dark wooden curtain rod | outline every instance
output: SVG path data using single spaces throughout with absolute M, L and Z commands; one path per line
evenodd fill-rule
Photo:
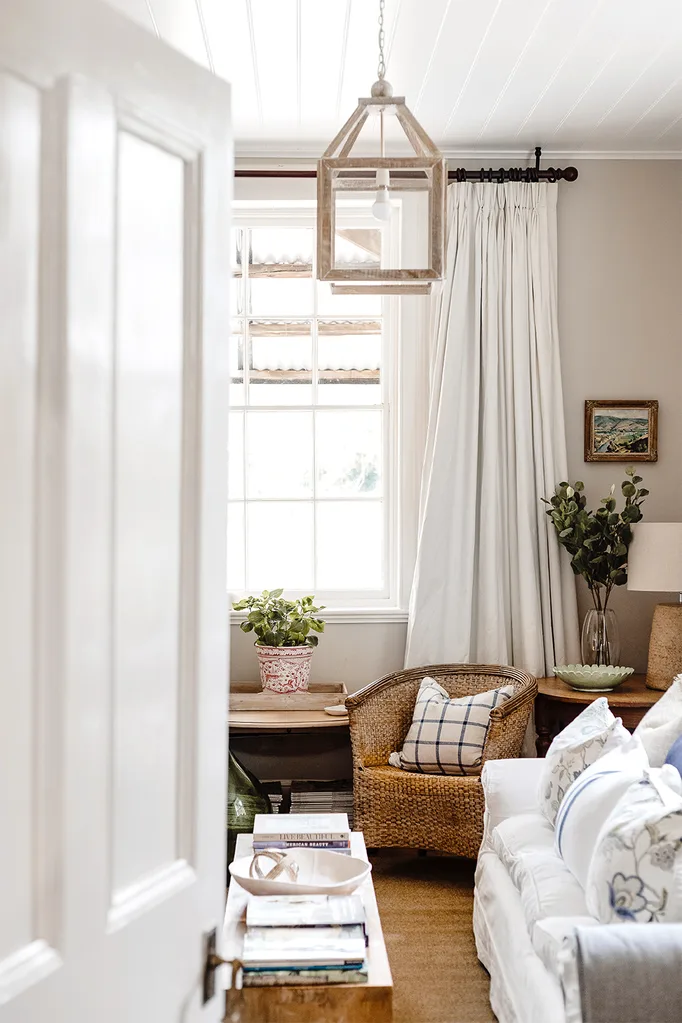
M 541 150 L 538 146 L 535 151 L 535 166 L 524 168 L 509 168 L 469 170 L 462 168 L 448 170 L 448 180 L 461 182 L 466 181 L 476 181 L 496 183 L 511 181 L 533 182 L 542 181 L 554 182 L 559 181 L 574 182 L 578 177 L 578 171 L 576 167 L 539 169 Z M 234 171 L 237 178 L 278 178 L 315 179 L 318 174 L 315 170 L 238 170 Z M 391 172 L 391 178 L 410 177 L 410 172 Z M 353 171 L 354 177 L 366 176 L 370 178 L 374 176 L 372 172 L 362 173 Z

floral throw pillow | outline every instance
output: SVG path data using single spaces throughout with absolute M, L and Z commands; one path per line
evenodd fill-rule
M 586 893 L 588 911 L 602 923 L 651 922 L 682 923 L 682 788 L 679 775 L 672 766 L 659 769 L 651 769 L 645 778 L 631 786 L 606 820 L 600 832 L 588 872 Z
M 601 696 L 588 706 L 555 737 L 546 754 L 539 786 L 538 799 L 541 810 L 554 826 L 560 805 L 570 785 L 588 767 L 606 753 L 630 741 L 630 734 L 624 727 L 620 718 L 616 718 L 609 709 L 607 699 Z

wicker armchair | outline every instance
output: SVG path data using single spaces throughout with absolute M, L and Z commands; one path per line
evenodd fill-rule
M 511 667 L 449 664 L 416 668 L 389 674 L 347 698 L 353 759 L 355 814 L 355 828 L 364 832 L 367 847 L 406 847 L 436 850 L 470 858 L 477 856 L 483 833 L 484 796 L 479 776 L 430 775 L 408 772 L 388 766 L 389 753 L 401 749 L 411 721 L 419 685 L 425 676 L 433 677 L 453 697 L 460 697 L 511 684 L 516 691 L 514 696 L 492 710 L 490 726 L 483 753 L 483 760 L 519 757 L 537 688 L 536 680 L 529 674 Z

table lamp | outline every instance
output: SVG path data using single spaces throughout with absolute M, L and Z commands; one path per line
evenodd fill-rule
M 682 672 L 682 523 L 657 523 L 641 522 L 633 525 L 633 537 L 628 554 L 628 589 L 636 591 L 675 592 L 679 593 L 679 603 L 660 603 L 655 607 L 650 635 L 646 684 L 650 689 L 665 690 L 669 688 L 675 676 Z

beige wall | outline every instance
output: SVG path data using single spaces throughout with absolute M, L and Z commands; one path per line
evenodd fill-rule
M 590 500 L 595 504 L 621 476 L 621 466 L 583 463 L 583 405 L 585 398 L 657 398 L 660 403 L 659 460 L 641 471 L 651 492 L 645 508 L 647 519 L 660 521 L 682 519 L 682 187 L 682 161 L 581 161 L 579 181 L 561 186 L 559 208 L 559 309 L 570 478 L 584 480 Z M 330 624 L 313 661 L 313 677 L 322 680 L 345 679 L 351 690 L 402 665 L 406 627 L 404 623 Z M 651 614 L 654 603 L 669 596 L 629 593 L 623 588 L 616 591 L 612 602 L 619 615 L 624 639 L 622 661 L 644 670 Z M 256 678 L 257 671 L 251 639 L 232 626 L 231 676 L 242 679 Z M 250 183 L 247 197 L 266 196 L 269 182 Z M 579 580 L 581 612 L 588 607 L 586 590 Z M 297 183 L 298 195 L 308 194 L 308 188 Z
M 651 493 L 644 507 L 645 517 L 652 521 L 682 520 L 682 161 L 585 161 L 578 164 L 580 176 L 576 183 L 562 186 L 559 207 L 559 311 L 570 478 L 584 480 L 590 504 L 597 505 L 612 483 L 621 484 L 625 465 L 584 463 L 583 416 L 585 398 L 655 398 L 660 402 L 658 463 L 642 463 L 640 473 Z M 658 600 L 672 600 L 672 596 L 629 592 L 623 586 L 615 591 L 611 603 L 619 617 L 623 641 L 621 662 L 645 671 L 652 608 Z M 585 585 L 577 581 L 581 613 L 591 606 Z

